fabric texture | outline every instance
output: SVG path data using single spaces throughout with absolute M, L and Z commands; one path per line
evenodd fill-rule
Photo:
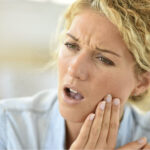
M 52 89 L 50 90 L 46 90 L 39 93 L 31 97 L 16 98 L 4 100 L 0 100 L 0 150 L 61 150 L 65 149 L 65 121 L 59 112 L 57 96 L 57 89 Z M 150 111 L 145 115 L 138 114 L 129 104 L 127 104 L 124 111 L 124 116 L 121 122 L 117 139 L 117 147 L 119 147 L 130 142 L 138 139 L 141 137 L 146 136 L 150 143 Z

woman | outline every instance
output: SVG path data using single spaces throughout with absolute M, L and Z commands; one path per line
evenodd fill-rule
M 77 0 L 70 6 L 65 15 L 65 31 L 64 40 L 58 55 L 58 92 L 54 91 L 44 91 L 32 97 L 7 100 L 1 102 L 0 107 L 0 148 L 17 150 L 24 149 L 91 149 L 111 150 L 116 148 L 120 150 L 127 149 L 143 150 L 150 149 L 150 129 L 149 125 L 150 121 L 150 117 L 149 113 L 143 116 L 137 113 L 127 102 L 129 98 L 135 99 L 140 96 L 142 101 L 150 85 L 150 31 L 149 27 L 150 23 L 150 2 L 147 0 L 138 1 L 124 0 Z

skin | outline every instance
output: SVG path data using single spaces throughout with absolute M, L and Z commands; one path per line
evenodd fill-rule
M 92 10 L 86 10 L 81 13 L 75 17 L 67 33 L 65 38 L 64 43 L 61 48 L 59 53 L 58 64 L 58 89 L 59 109 L 61 114 L 66 121 L 66 130 L 68 145 L 67 147 L 69 147 L 77 137 L 82 126 L 85 120 L 90 113 L 95 113 L 97 105 L 105 98 L 107 94 L 111 94 L 113 98 L 120 98 L 119 113 L 119 119 L 123 111 L 124 106 L 128 99 L 139 86 L 140 82 L 135 77 L 134 69 L 135 61 L 133 57 L 127 48 L 116 26 L 111 23 L 106 17 L 97 13 Z M 70 84 L 74 86 L 79 90 L 80 90 L 84 97 L 84 101 L 76 105 L 70 105 L 64 102 L 62 96 L 64 84 Z M 107 50 L 107 52 L 102 51 L 102 49 Z M 98 47 L 101 50 L 97 50 Z

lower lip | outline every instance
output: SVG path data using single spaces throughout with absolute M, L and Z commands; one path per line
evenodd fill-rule
M 66 95 L 65 91 L 63 89 L 63 93 L 62 96 L 65 103 L 72 104 L 76 104 L 80 103 L 85 99 L 79 100 L 75 100 L 72 98 Z

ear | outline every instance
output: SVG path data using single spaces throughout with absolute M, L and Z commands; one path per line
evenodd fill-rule
M 145 92 L 150 86 L 150 72 L 146 72 L 144 73 L 138 77 L 137 82 L 137 86 L 135 88 L 133 94 L 134 92 L 134 96 L 137 96 Z

